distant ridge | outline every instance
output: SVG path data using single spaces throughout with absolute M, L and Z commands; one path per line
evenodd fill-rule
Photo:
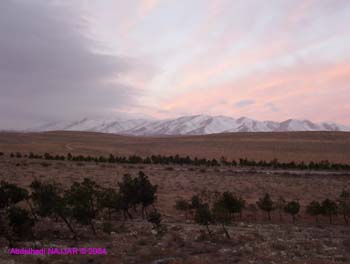
M 243 117 L 237 119 L 229 117 L 223 116 L 193 115 L 194 116 L 184 116 L 177 118 L 157 121 L 144 119 L 131 119 L 125 120 L 118 118 L 86 118 L 70 122 L 58 122 L 48 123 L 34 129 L 29 129 L 29 131 L 53 131 L 57 130 L 76 131 L 85 131 L 109 133 L 125 135 L 145 136 L 168 135 L 202 135 L 218 133 L 241 132 L 278 132 L 301 131 L 350 131 L 350 127 L 343 126 L 333 123 L 314 123 L 308 120 L 304 120 L 290 119 L 282 122 L 264 121 L 259 121 Z

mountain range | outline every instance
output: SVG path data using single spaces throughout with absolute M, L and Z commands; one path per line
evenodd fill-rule
M 300 131 L 350 131 L 350 127 L 343 126 L 333 123 L 314 123 L 308 120 L 304 120 L 290 119 L 282 122 L 266 121 L 259 121 L 244 117 L 236 119 L 231 117 L 221 116 L 195 115 L 193 116 L 183 116 L 178 118 L 162 120 L 132 119 L 110 118 L 86 118 L 71 122 L 58 122 L 48 123 L 34 129 L 29 129 L 32 131 L 54 131 L 58 130 L 75 131 L 84 131 L 110 133 L 124 135 L 147 136 L 174 135 L 201 135 L 219 133 L 242 132 L 277 132 Z

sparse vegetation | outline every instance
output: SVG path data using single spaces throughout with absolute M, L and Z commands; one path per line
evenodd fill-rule
M 187 213 L 191 208 L 191 204 L 187 201 L 185 199 L 181 198 L 181 199 L 176 200 L 175 207 L 176 210 L 181 211 L 185 213 L 185 217 L 187 218 Z
M 147 208 L 153 205 L 157 198 L 157 186 L 152 184 L 144 173 L 140 171 L 137 177 L 133 177 L 129 174 L 125 174 L 122 181 L 118 183 L 118 188 L 103 188 L 90 179 L 86 178 L 81 182 L 73 182 L 69 189 L 64 190 L 60 185 L 53 183 L 43 183 L 37 180 L 33 181 L 30 186 L 31 192 L 3 181 L 0 186 L 1 223 L 6 223 L 9 228 L 5 235 L 3 228 L 2 233 L 11 241 L 15 239 L 30 239 L 33 235 L 32 229 L 37 222 L 44 218 L 59 219 L 64 222 L 76 239 L 78 235 L 74 226 L 79 225 L 89 225 L 93 233 L 97 233 L 95 221 L 108 218 L 107 222 L 103 221 L 102 230 L 106 233 L 112 233 L 111 223 L 116 214 L 124 213 L 124 218 L 132 218 L 139 213 L 139 217 L 147 215 L 147 220 L 151 223 L 158 234 L 162 231 L 161 226 L 162 217 L 158 210 L 153 207 L 152 211 L 148 213 Z M 190 201 L 181 198 L 176 201 L 175 208 L 186 213 L 190 210 L 194 211 L 193 219 L 197 224 L 205 226 L 209 234 L 212 233 L 208 226 L 212 224 L 220 224 L 227 238 L 231 238 L 227 228 L 245 208 L 245 200 L 240 196 L 228 191 L 222 192 L 213 192 L 206 190 L 192 196 Z M 346 224 L 349 211 L 349 193 L 344 189 L 337 201 L 326 198 L 321 204 L 317 201 L 312 201 L 306 208 L 307 214 L 315 216 L 317 223 L 319 214 L 329 217 L 329 222 L 333 223 L 334 216 L 341 212 Z M 281 196 L 276 203 L 272 199 L 268 192 L 256 203 L 259 209 L 267 213 L 267 217 L 271 221 L 271 212 L 285 204 L 283 211 L 291 215 L 294 223 L 297 215 L 301 208 L 299 202 L 295 201 L 286 202 Z M 255 214 L 257 209 L 253 203 L 246 208 Z M 17 206 L 19 202 L 24 202 L 30 210 Z
M 204 149 L 205 142 L 200 146 L 185 150 L 181 146 L 164 151 L 155 145 L 147 152 L 142 144 L 128 148 L 118 143 L 118 137 L 108 136 L 117 142 L 110 143 L 109 139 L 89 142 L 91 146 L 84 145 L 83 135 L 69 132 L 69 141 L 60 136 L 59 147 L 53 141 L 44 151 L 42 139 L 50 135 L 42 135 L 38 141 L 21 146 L 21 158 L 17 158 L 16 145 L 3 146 L 5 155 L 0 158 L 0 177 L 27 190 L 29 196 L 10 207 L 24 209 L 29 228 L 33 222 L 32 233 L 16 234 L 9 224 L 9 210 L 2 210 L 0 228 L 2 242 L 11 241 L 15 247 L 63 247 L 79 245 L 108 248 L 108 259 L 91 257 L 58 257 L 47 259 L 26 257 L 26 262 L 59 263 L 74 262 L 153 263 L 159 262 L 200 263 L 266 262 L 285 263 L 347 263 L 349 257 L 347 235 L 349 217 L 347 207 L 347 192 L 349 188 L 349 172 L 343 171 L 334 172 L 316 168 L 316 163 L 310 165 L 310 160 L 331 159 L 330 163 L 349 161 L 343 145 L 336 152 L 315 153 L 314 144 L 319 144 L 319 138 L 304 150 L 314 155 L 289 153 L 285 156 L 278 154 L 279 149 L 285 147 L 279 144 L 276 152 L 252 152 L 247 141 L 242 142 L 248 147 L 246 153 L 235 141 L 228 145 L 231 149 L 224 152 L 215 144 L 213 150 Z M 97 184 L 95 198 L 96 214 L 92 221 L 98 236 L 93 235 L 90 225 L 83 225 L 73 216 L 72 207 L 64 198 L 74 182 L 82 184 L 85 176 Z M 33 201 L 34 190 L 28 186 L 35 178 L 43 185 L 56 185 L 57 193 L 64 205 L 64 215 L 76 233 L 77 241 L 71 241 L 74 235 L 55 210 L 46 216 L 39 214 L 39 205 Z M 145 206 L 144 213 L 146 219 L 142 219 L 143 204 L 139 198 L 123 195 L 118 184 L 124 183 L 123 174 L 130 174 L 130 189 L 135 191 L 139 185 L 139 169 L 144 171 L 152 185 L 158 184 L 155 193 L 155 202 Z M 226 192 L 232 194 L 233 198 L 247 201 L 242 210 L 233 209 L 226 214 L 218 214 L 215 204 Z M 267 212 L 259 208 L 256 201 L 268 192 L 275 208 L 271 213 L 272 221 L 266 224 Z M 337 204 L 337 215 L 332 215 L 333 225 L 329 225 L 329 215 L 323 213 L 322 202 L 327 198 Z M 296 217 L 295 226 L 291 225 L 293 216 L 285 211 L 286 204 L 294 199 L 300 202 L 300 209 Z M 180 151 L 182 157 L 190 156 L 192 162 L 180 164 L 162 159 Z M 213 166 L 209 163 L 193 164 L 196 155 L 211 161 L 212 157 L 219 157 L 224 154 L 237 160 L 226 158 L 216 159 L 219 165 Z M 154 206 L 161 215 L 160 236 L 156 226 L 148 222 Z M 273 166 L 257 161 L 246 165 L 238 159 L 238 155 L 249 157 L 248 161 L 255 159 L 265 160 Z M 151 159 L 151 153 L 163 153 L 158 161 Z M 203 222 L 198 220 L 200 204 L 207 208 L 201 212 Z M 291 168 L 282 168 L 281 163 L 293 161 Z M 4 262 L 11 262 L 14 257 L 4 254 Z M 61 156 L 70 150 L 71 156 L 64 155 L 65 160 L 60 160 L 55 153 Z M 123 208 L 127 208 L 132 220 L 128 215 L 124 218 Z M 309 206 L 314 199 L 316 204 L 310 212 Z M 276 155 L 281 161 L 268 161 Z M 224 220 L 224 229 L 220 216 L 230 216 Z M 267 143 L 259 140 L 259 148 Z M 57 205 L 50 199 L 45 199 L 50 204 Z M 139 153 L 130 158 L 128 153 Z M 41 163 L 52 164 L 45 168 Z M 314 225 L 316 217 L 320 223 Z M 197 196 L 194 200 L 192 207 L 192 196 Z M 44 152 L 51 153 L 45 158 Z M 205 221 L 211 234 L 209 236 Z M 305 138 L 311 138 L 306 132 Z M 112 151 L 112 156 L 105 154 Z M 10 159 L 11 150 L 14 154 Z M 225 228 L 230 238 L 225 234 Z M 282 136 L 277 135 L 279 141 Z
M 321 204 L 317 201 L 312 201 L 307 207 L 307 214 L 308 214 L 315 217 L 316 224 L 317 223 L 319 222 L 319 217 L 322 213 L 322 208 Z
M 41 171 L 33 176 L 41 181 L 34 181 L 30 189 L 22 189 L 28 194 L 12 201 L 21 200 L 18 204 L 11 205 L 1 213 L 0 233 L 11 243 L 34 239 L 44 243 L 46 233 L 61 242 L 74 238 L 80 241 L 97 241 L 101 238 L 115 242 L 121 238 L 121 246 L 132 245 L 124 254 L 131 258 L 131 254 L 145 254 L 145 261 L 154 258 L 148 256 L 150 247 L 158 249 L 159 255 L 166 254 L 162 247 L 179 250 L 186 245 L 186 250 L 193 245 L 200 247 L 196 252 L 203 250 L 210 257 L 215 244 L 222 249 L 220 256 L 224 255 L 229 244 L 236 250 L 241 248 L 245 252 L 255 252 L 257 244 L 249 242 L 266 238 L 266 234 L 274 232 L 276 236 L 290 228 L 290 217 L 298 225 L 297 229 L 306 230 L 303 223 L 310 223 L 310 218 L 304 216 L 304 212 L 316 219 L 319 223 L 316 228 L 308 224 L 308 230 L 316 230 L 322 232 L 329 232 L 349 220 L 349 197 L 346 189 L 338 195 L 332 191 L 323 189 L 318 193 L 296 193 L 291 178 L 297 184 L 302 177 L 287 174 L 280 178 L 278 174 L 259 176 L 256 186 L 249 185 L 256 180 L 257 169 L 249 170 L 248 185 L 241 174 L 236 173 L 241 169 L 226 168 L 222 167 L 216 171 L 216 167 L 209 168 L 205 165 L 192 171 L 177 164 L 170 164 L 176 173 L 170 170 L 168 166 L 136 165 L 140 160 L 136 157 L 131 158 L 135 163 L 116 166 L 108 163 L 115 162 L 116 156 L 99 157 L 97 164 L 84 161 L 70 161 L 66 155 L 66 161 L 27 161 L 17 160 L 15 152 L 15 159 L 8 161 L 12 164 L 19 163 L 21 167 L 12 169 L 19 171 L 24 171 L 22 164 L 27 163 Z M 57 172 L 68 169 L 73 170 L 71 181 L 61 185 L 54 183 Z M 271 250 L 281 250 L 292 254 L 284 236 L 279 240 L 269 237 L 269 241 L 274 241 Z M 277 191 L 266 180 L 278 179 L 277 185 L 292 184 L 289 192 Z M 336 210 L 330 215 L 329 205 L 319 202 L 328 199 L 336 204 Z M 337 184 L 335 189 L 344 188 L 338 182 L 342 181 L 344 176 L 336 176 Z M 187 175 L 189 189 L 178 175 Z M 269 212 L 274 221 L 267 225 L 262 220 L 269 217 Z M 17 225 L 10 226 L 10 207 L 12 211 L 12 221 L 16 218 Z M 85 180 L 77 180 L 82 178 L 91 169 L 91 178 Z M 257 194 L 268 192 L 268 199 L 263 195 L 257 203 Z M 229 161 L 220 159 L 220 166 L 228 166 Z M 283 214 L 288 214 L 288 223 L 284 225 Z M 48 162 L 52 166 L 42 167 L 40 162 Z M 301 204 L 295 201 L 289 201 L 293 197 L 297 197 Z M 303 208 L 311 199 L 318 199 Z M 255 230 L 247 236 L 246 230 Z M 272 243 L 266 242 L 267 251 Z M 216 177 L 223 180 L 218 185 Z M 333 246 L 334 241 L 329 241 L 329 247 Z M 95 169 L 104 172 L 94 174 Z M 142 167 L 146 173 L 137 171 Z M 330 227 L 328 222 L 338 224 Z M 76 167 L 80 162 L 85 167 Z M 160 199 L 155 210 L 158 195 Z M 71 202 L 78 199 L 80 204 Z M 153 164 L 151 159 L 145 164 Z M 110 182 L 108 176 L 115 177 Z M 39 190 L 34 188 L 39 182 Z M 287 235 L 295 237 L 298 233 Z M 170 205 L 168 196 L 173 200 Z M 235 248 L 237 241 L 242 242 Z M 328 193 L 323 198 L 321 193 Z M 206 172 L 199 173 L 200 168 Z M 4 195 L 0 191 L 0 199 Z M 44 227 L 43 223 L 51 223 Z M 300 245 L 292 245 L 299 249 Z M 89 180 L 91 184 L 83 183 Z M 72 196 L 73 184 L 75 189 Z M 264 228 L 263 234 L 259 231 Z M 93 235 L 95 229 L 97 236 Z M 26 155 L 21 153 L 22 158 Z M 203 180 L 200 184 L 198 179 Z
M 148 222 L 152 223 L 153 227 L 157 232 L 158 235 L 161 234 L 161 229 L 162 225 L 161 224 L 162 218 L 160 213 L 155 209 L 151 212 L 150 212 L 147 218 Z
M 102 156 L 96 157 L 80 155 L 75 156 L 69 153 L 66 156 L 57 154 L 53 155 L 49 153 L 44 153 L 44 155 L 36 154 L 30 152 L 28 156 L 18 152 L 15 154 L 11 153 L 10 157 L 22 158 L 22 157 L 27 156 L 31 159 L 59 160 L 63 161 L 65 160 L 79 162 L 117 163 L 122 164 L 148 164 L 171 165 L 186 165 L 199 166 L 214 167 L 223 166 L 264 168 L 277 169 L 317 170 L 350 170 L 350 164 L 336 163 L 325 160 L 318 162 L 312 161 L 307 163 L 302 161 L 298 162 L 293 161 L 289 162 L 282 162 L 277 159 L 273 159 L 270 161 L 261 160 L 259 161 L 242 158 L 237 161 L 233 160 L 229 161 L 226 157 L 222 157 L 219 161 L 214 158 L 212 159 L 200 158 L 196 157 L 192 158 L 189 156 L 182 157 L 179 155 L 169 156 L 155 155 L 144 157 L 135 155 L 125 156 L 116 156 L 112 154 L 106 157 Z M 174 167 L 166 167 L 166 170 L 173 171 Z M 204 173 L 206 170 L 202 167 L 199 171 Z
M 13 184 L 8 183 L 4 181 L 1 181 L 0 186 L 0 223 L 2 224 L 2 228 L 0 228 L 0 234 L 7 238 L 10 245 L 17 240 L 26 240 L 32 237 L 32 228 L 34 225 L 34 221 L 26 210 L 19 207 L 18 204 L 28 198 L 28 192 L 24 189 Z
M 257 201 L 257 204 L 259 208 L 267 213 L 268 219 L 269 220 L 271 220 L 271 212 L 276 209 L 275 208 L 274 202 L 272 200 L 269 194 L 267 192 L 264 197 L 259 199 L 259 201 Z
M 338 202 L 339 214 L 340 212 L 343 216 L 345 223 L 348 224 L 349 222 L 348 218 L 350 215 L 350 192 L 345 190 L 343 190 L 338 199 Z
M 224 192 L 221 197 L 216 201 L 215 202 L 213 206 L 213 216 L 214 218 L 216 223 L 220 223 L 221 224 L 225 234 L 227 238 L 231 238 L 225 226 L 231 224 L 234 207 L 234 199 L 231 193 L 227 192 Z
M 199 195 L 194 195 L 193 197 L 192 195 L 191 202 L 191 209 L 198 209 L 203 203 Z
M 203 190 L 200 194 L 193 195 L 190 202 L 182 198 L 176 200 L 175 209 L 186 212 L 190 210 L 194 210 L 194 221 L 201 225 L 206 225 L 209 234 L 211 232 L 208 228 L 209 224 L 221 224 L 228 239 L 230 237 L 227 231 L 226 226 L 231 224 L 235 217 L 235 215 L 240 213 L 245 209 L 253 213 L 254 220 L 257 220 L 256 215 L 258 208 L 263 211 L 266 212 L 268 220 L 271 220 L 271 212 L 277 208 L 290 215 L 294 224 L 296 221 L 296 217 L 301 210 L 301 206 L 299 202 L 294 200 L 289 202 L 286 202 L 283 197 L 279 197 L 278 202 L 274 202 L 268 193 L 266 194 L 256 202 L 257 206 L 254 204 L 250 204 L 245 208 L 245 200 L 241 197 L 237 196 L 232 193 L 227 191 L 222 193 L 216 192 L 211 193 L 207 190 Z M 344 221 L 347 225 L 347 218 L 349 214 L 348 192 L 343 190 L 337 203 L 327 198 L 321 204 L 317 201 L 312 201 L 306 208 L 306 212 L 307 214 L 315 217 L 316 223 L 319 223 L 319 216 L 322 215 L 329 217 L 329 222 L 332 223 L 334 218 L 339 212 L 343 214 Z M 208 201 L 212 200 L 208 196 L 215 196 L 213 203 L 204 203 L 202 199 Z M 281 216 L 279 221 L 282 221 Z
M 209 228 L 209 223 L 210 225 L 213 221 L 213 216 L 209 208 L 209 205 L 207 204 L 201 204 L 200 206 L 196 208 L 195 215 L 194 219 L 197 224 L 205 226 L 209 234 L 211 234 L 211 232 Z
M 34 221 L 30 216 L 29 212 L 28 211 L 17 206 L 13 205 L 6 209 L 6 218 L 8 222 L 9 227 L 8 231 L 7 236 L 11 244 L 13 238 L 17 240 L 25 240 L 30 239 L 33 237 L 33 233 L 32 229 L 34 225 Z
M 329 217 L 329 223 L 332 224 L 333 222 L 333 218 L 336 214 L 337 216 L 337 206 L 336 202 L 328 198 L 323 201 L 321 206 L 322 210 L 322 214 Z
M 63 195 L 63 190 L 56 184 L 45 184 L 36 180 L 31 183 L 30 187 L 32 188 L 31 199 L 34 205 L 33 212 L 41 217 L 46 217 L 57 218 L 61 218 L 76 239 L 76 233 L 72 225 L 70 217 L 71 217 L 71 210 L 67 205 L 67 201 Z
M 159 232 L 161 225 L 161 214 L 155 209 L 148 215 L 145 208 L 154 204 L 156 197 L 157 186 L 151 184 L 146 175 L 140 170 L 138 177 L 133 178 L 129 175 L 125 175 L 123 182 L 119 183 L 119 190 L 111 188 L 106 189 L 101 187 L 95 182 L 90 179 L 86 178 L 81 182 L 74 182 L 69 189 L 63 190 L 58 184 L 50 183 L 45 183 L 35 180 L 30 184 L 31 193 L 24 189 L 12 184 L 2 181 L 0 185 L 0 214 L 2 226 L 6 224 L 8 228 L 1 228 L 1 233 L 7 238 L 11 244 L 14 239 L 30 239 L 33 235 L 32 229 L 36 222 L 41 221 L 41 219 L 50 218 L 54 221 L 61 219 L 77 239 L 77 233 L 73 224 L 89 225 L 94 234 L 97 234 L 95 223 L 95 219 L 101 219 L 103 211 L 107 212 L 110 221 L 112 217 L 112 212 L 119 212 L 124 209 L 127 210 L 140 206 L 142 215 L 147 214 L 147 219 L 154 224 L 154 226 Z M 111 233 L 111 227 L 107 224 L 103 224 L 103 231 L 107 233 Z M 30 210 L 16 205 L 22 201 L 26 202 Z
M 108 219 L 111 220 L 112 216 L 113 211 L 117 212 L 119 211 L 121 206 L 120 205 L 121 201 L 120 196 L 115 189 L 111 188 L 104 188 L 100 187 L 101 189 L 97 194 L 97 203 L 98 209 L 99 207 L 102 212 L 103 210 L 107 211 Z
M 73 217 L 79 224 L 86 225 L 90 226 L 94 234 L 96 234 L 94 220 L 99 212 L 100 209 L 97 205 L 98 194 L 100 190 L 99 186 L 93 181 L 87 178 L 85 178 L 82 183 L 74 182 L 70 189 L 65 192 L 65 198 L 67 202 L 67 205 L 71 212 Z
M 147 176 L 141 171 L 140 171 L 137 178 L 132 178 L 130 174 L 125 174 L 122 182 L 118 183 L 120 196 L 118 203 L 119 203 L 119 207 L 123 212 L 125 220 L 128 216 L 131 220 L 132 216 L 129 211 L 130 209 L 134 209 L 134 211 L 137 211 L 137 206 L 141 206 L 142 217 L 144 217 L 147 212 L 147 208 L 151 205 L 153 205 L 157 198 L 156 196 L 157 186 L 151 184 Z
M 295 201 L 290 201 L 292 202 L 288 202 L 285 206 L 284 209 L 286 213 L 290 214 L 292 217 L 293 223 L 295 223 L 296 218 L 295 216 L 299 213 L 300 209 L 300 205 L 299 202 Z

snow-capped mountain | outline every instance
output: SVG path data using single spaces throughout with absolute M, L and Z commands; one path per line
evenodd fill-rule
M 290 119 L 283 122 L 263 121 L 258 121 L 244 117 L 236 119 L 230 117 L 221 116 L 194 115 L 196 116 L 185 116 L 174 119 L 160 120 L 156 121 L 143 119 L 135 119 L 125 120 L 117 118 L 98 119 L 88 118 L 72 122 L 47 123 L 33 131 L 52 131 L 57 130 L 80 131 L 87 131 L 140 136 L 165 135 L 199 135 L 219 133 L 238 132 L 275 132 L 298 131 L 350 131 L 350 127 L 343 126 L 332 123 L 325 123 L 317 124 L 307 120 L 300 120 Z

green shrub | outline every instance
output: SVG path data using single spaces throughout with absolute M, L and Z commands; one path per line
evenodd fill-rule
M 6 211 L 6 215 L 11 229 L 11 233 L 13 233 L 16 238 L 22 240 L 30 239 L 34 236 L 33 235 L 32 229 L 34 225 L 34 220 L 29 216 L 29 212 L 26 210 L 16 206 L 10 206 Z
M 295 223 L 295 216 L 299 213 L 300 209 L 300 205 L 299 202 L 295 201 L 292 201 L 287 203 L 284 209 L 286 213 L 290 214 L 292 217 L 293 223 Z
M 225 226 L 226 225 L 230 224 L 232 220 L 232 212 L 229 204 L 227 204 L 227 202 L 224 197 L 222 197 L 214 203 L 212 212 L 214 221 L 221 224 L 224 232 L 227 238 L 230 238 L 229 234 Z
M 98 192 L 97 193 L 97 208 L 98 206 L 99 210 L 103 210 L 106 209 L 108 214 L 108 219 L 111 220 L 111 215 L 113 211 L 119 211 L 120 209 L 120 196 L 115 190 L 111 188 L 106 188 L 108 189 L 102 189 Z
M 100 188 L 95 182 L 85 177 L 82 183 L 74 182 L 70 189 L 65 192 L 65 199 L 72 213 L 72 217 L 80 224 L 85 225 L 90 225 L 91 228 L 94 234 L 96 234 L 96 230 L 94 224 L 94 220 L 97 216 L 98 212 L 100 208 L 98 208 L 97 203 L 98 195 Z
M 72 226 L 70 219 L 72 212 L 68 206 L 67 201 L 62 195 L 63 191 L 59 187 L 58 185 L 54 184 L 45 184 L 36 180 L 31 183 L 30 187 L 31 187 L 32 191 L 31 198 L 34 205 L 34 209 L 35 213 L 42 217 L 50 217 L 55 218 L 59 217 L 63 221 L 76 239 L 76 233 Z
M 161 230 L 162 225 L 161 224 L 162 218 L 160 213 L 155 209 L 148 215 L 147 219 L 149 223 L 150 222 L 153 226 L 154 229 L 158 231 L 157 232 L 159 235 Z
M 307 206 L 306 211 L 306 213 L 310 215 L 315 217 L 315 220 L 317 224 L 319 221 L 318 216 L 322 214 L 322 208 L 321 204 L 317 201 L 313 201 Z
M 137 193 L 136 191 L 137 197 L 137 204 L 140 204 L 142 207 L 142 217 L 144 217 L 146 208 L 151 205 L 153 205 L 157 198 L 156 194 L 157 190 L 157 185 L 152 185 L 147 176 L 141 171 L 140 171 L 137 178 L 136 179 Z
M 348 218 L 350 215 L 350 192 L 343 190 L 339 197 L 337 203 L 338 201 L 338 207 L 340 212 L 343 216 L 345 223 L 347 224 L 349 223 Z
M 28 197 L 28 192 L 27 190 L 17 186 L 15 184 L 11 184 L 4 181 L 1 181 L 0 186 L 0 210 L 10 206 L 27 199 Z
M 267 212 L 268 220 L 271 220 L 271 212 L 276 209 L 275 208 L 274 202 L 272 200 L 269 194 L 267 192 L 264 197 L 260 198 L 258 202 L 257 200 L 257 204 L 260 209 L 266 212 Z
M 201 207 L 202 203 L 202 201 L 199 196 L 200 195 L 193 195 L 191 199 L 191 207 L 192 209 L 196 209 L 200 207 Z
M 206 228 L 209 234 L 211 234 L 211 232 L 209 228 L 209 224 L 213 222 L 213 216 L 209 208 L 209 205 L 207 204 L 203 204 L 196 208 L 195 215 L 195 222 L 200 225 L 204 225 Z
M 337 206 L 336 202 L 327 198 L 323 201 L 321 206 L 322 208 L 322 214 L 329 217 L 330 224 L 332 224 L 333 220 L 333 216 L 337 215 Z
M 178 199 L 177 201 L 176 199 L 175 208 L 176 210 L 181 211 L 187 212 L 190 208 L 191 206 L 188 201 L 187 201 L 184 199 Z

